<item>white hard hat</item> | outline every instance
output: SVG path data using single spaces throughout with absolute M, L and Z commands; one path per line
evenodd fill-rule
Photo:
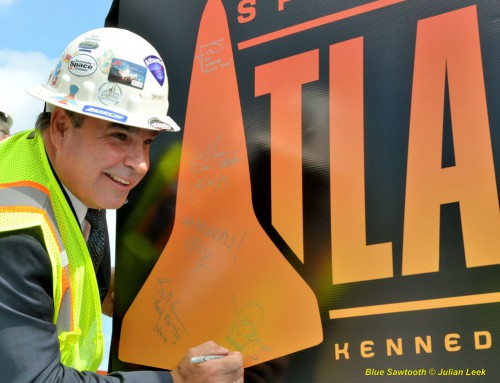
M 168 116 L 168 79 L 164 63 L 159 54 L 151 44 L 141 37 L 127 30 L 116 28 L 100 28 L 83 33 L 68 45 L 45 85 L 37 86 L 26 91 L 31 95 L 46 102 L 50 111 L 55 106 L 79 113 L 106 120 L 141 128 L 156 130 L 179 131 L 180 127 Z
M 12 128 L 13 123 L 13 119 L 11 115 L 4 111 L 5 110 L 0 109 L 0 119 L 7 123 L 7 124 L 10 130 L 11 126 Z

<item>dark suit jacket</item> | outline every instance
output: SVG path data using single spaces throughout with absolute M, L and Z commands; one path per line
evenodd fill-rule
M 89 372 L 81 372 L 61 364 L 57 331 L 53 322 L 52 274 L 50 260 L 43 243 L 41 231 L 34 229 L 16 232 L 0 233 L 0 379 L 2 383 L 54 382 L 67 383 L 71 382 L 104 383 L 118 382 L 127 383 L 172 383 L 169 372 L 148 371 L 115 373 L 105 376 Z M 98 281 L 100 285 L 101 299 L 105 295 L 109 282 L 109 254 L 98 273 Z

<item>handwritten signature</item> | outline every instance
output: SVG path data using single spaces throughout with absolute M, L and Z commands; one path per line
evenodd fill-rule
M 238 150 L 226 151 L 219 150 L 220 133 L 218 133 L 216 138 L 212 144 L 207 145 L 204 151 L 201 151 L 193 155 L 189 162 L 189 169 L 190 171 L 199 175 L 195 184 L 195 188 L 204 190 L 208 189 L 217 190 L 225 187 L 229 185 L 229 179 L 221 172 L 224 170 L 237 164 L 241 161 L 238 155 Z
M 233 304 L 236 316 L 236 318 L 230 326 L 226 341 L 235 349 L 254 360 L 258 360 L 260 351 L 269 351 L 269 347 L 261 339 L 259 333 L 259 327 L 264 319 L 264 315 L 263 308 L 258 304 L 254 302 L 248 303 L 240 309 L 237 308 L 233 295 Z
M 175 346 L 182 337 L 183 334 L 189 334 L 177 312 L 176 308 L 179 302 L 175 297 L 175 291 L 169 287 L 170 279 L 168 278 L 158 278 L 153 288 L 152 304 L 154 310 L 157 315 L 157 319 L 153 327 L 154 333 L 165 343 L 170 342 Z

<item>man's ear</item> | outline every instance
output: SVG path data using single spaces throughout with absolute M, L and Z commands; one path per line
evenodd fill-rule
M 61 148 L 63 141 L 67 133 L 67 130 L 71 128 L 70 120 L 66 113 L 64 109 L 57 107 L 51 112 L 51 119 L 49 128 L 50 130 L 50 138 L 52 143 L 57 149 Z

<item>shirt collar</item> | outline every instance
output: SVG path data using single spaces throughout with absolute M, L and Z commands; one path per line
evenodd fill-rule
M 83 231 L 86 225 L 85 221 L 85 217 L 87 213 L 88 208 L 72 193 L 70 191 L 64 184 L 63 186 L 68 196 L 76 214 L 78 221 L 79 224 L 82 230 Z

